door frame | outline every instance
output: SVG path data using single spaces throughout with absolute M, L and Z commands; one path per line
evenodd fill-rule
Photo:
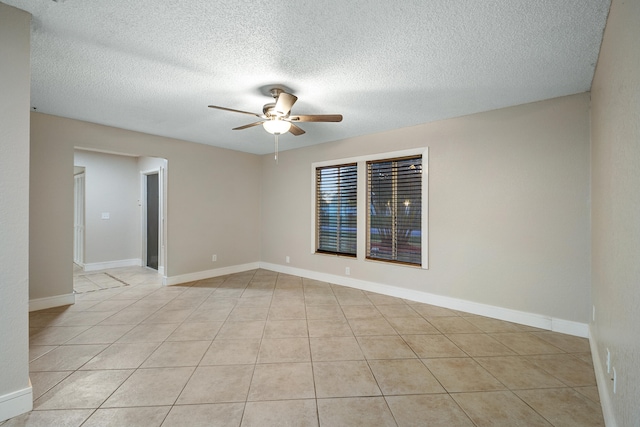
M 80 267 L 84 268 L 85 231 L 85 198 L 86 172 L 82 171 L 74 175 L 74 245 L 73 262 Z M 79 228 L 81 229 L 79 234 Z
M 158 273 L 164 276 L 166 268 L 165 235 L 165 226 L 166 208 L 165 201 L 166 197 L 165 192 L 165 167 L 159 167 L 153 169 L 142 171 L 140 173 L 141 197 L 140 201 L 141 205 L 141 256 L 142 266 L 146 268 L 147 252 L 147 176 L 157 174 L 158 176 L 158 232 Z

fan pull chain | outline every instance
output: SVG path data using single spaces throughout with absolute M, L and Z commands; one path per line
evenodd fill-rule
M 278 163 L 278 134 L 274 134 L 275 139 L 274 146 L 275 156 L 274 154 L 274 159 L 277 165 Z

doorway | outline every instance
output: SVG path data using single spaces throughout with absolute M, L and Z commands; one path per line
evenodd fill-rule
M 151 173 L 146 175 L 146 227 L 146 266 L 153 269 L 158 270 L 159 252 L 159 227 L 160 223 L 159 210 L 159 173 Z
M 77 171 L 74 175 L 74 236 L 73 259 L 74 263 L 82 269 L 84 266 L 84 248 L 85 216 L 85 175 L 84 168 L 77 167 Z

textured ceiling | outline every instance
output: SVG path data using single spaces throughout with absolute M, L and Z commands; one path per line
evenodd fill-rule
M 610 0 L 424 0 L 382 1 L 316 0 L 312 1 L 242 0 L 0 0 L 32 13 L 32 107 L 40 112 L 258 154 L 271 152 L 274 139 L 259 126 L 237 132 L 230 129 L 255 121 L 251 116 L 206 108 L 210 104 L 259 113 L 265 103 L 272 101 L 265 89 L 272 84 L 284 85 L 300 98 L 291 111 L 295 114 L 344 114 L 342 123 L 301 123 L 307 133 L 297 137 L 287 134 L 280 137 L 280 150 L 310 145 L 590 90 Z

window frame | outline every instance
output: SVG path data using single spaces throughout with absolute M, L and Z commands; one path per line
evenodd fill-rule
M 429 231 L 428 186 L 429 152 L 428 147 L 424 147 L 386 152 L 377 154 L 348 157 L 316 162 L 312 162 L 310 170 L 311 181 L 310 188 L 311 199 L 310 228 L 310 253 L 315 255 L 336 257 L 336 255 L 316 252 L 316 229 L 317 225 L 316 214 L 316 168 L 324 166 L 335 166 L 352 163 L 357 163 L 358 178 L 357 183 L 357 260 L 361 261 L 401 267 L 429 269 L 429 250 L 428 243 Z M 367 161 L 416 156 L 422 154 L 422 181 L 421 256 L 421 265 L 390 262 L 377 259 L 370 259 L 366 257 L 367 221 Z M 347 259 L 354 259 L 350 255 Z

